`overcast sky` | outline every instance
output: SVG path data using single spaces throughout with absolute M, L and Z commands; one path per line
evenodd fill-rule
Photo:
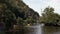
M 55 9 L 55 13 L 59 13 L 60 15 L 60 0 L 23 0 L 28 6 L 36 11 L 41 15 L 41 8 L 42 10 L 49 6 L 54 8 Z

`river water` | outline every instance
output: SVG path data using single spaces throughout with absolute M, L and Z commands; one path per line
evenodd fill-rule
M 26 30 L 24 34 L 60 34 L 60 27 L 48 26 L 36 25 L 32 26 L 26 26 Z

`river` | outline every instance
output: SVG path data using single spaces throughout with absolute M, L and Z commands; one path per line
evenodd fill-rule
M 60 34 L 60 27 L 48 26 L 36 25 L 32 25 L 34 26 L 26 26 L 26 32 L 25 30 L 24 34 Z

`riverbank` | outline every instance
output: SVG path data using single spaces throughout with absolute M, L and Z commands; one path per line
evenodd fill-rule
M 60 25 L 58 24 L 49 23 L 45 23 L 45 26 L 49 26 L 60 27 Z

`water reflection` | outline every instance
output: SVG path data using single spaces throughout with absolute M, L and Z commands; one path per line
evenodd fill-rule
M 44 26 L 42 29 L 42 33 L 45 34 L 60 34 L 60 27 L 48 26 Z
M 48 26 L 43 26 L 39 25 L 36 25 L 32 26 L 27 26 L 24 34 L 60 34 L 60 27 Z
M 42 25 L 34 25 L 32 26 L 26 26 L 27 31 L 25 31 L 25 34 L 41 34 L 42 31 L 41 26 Z

